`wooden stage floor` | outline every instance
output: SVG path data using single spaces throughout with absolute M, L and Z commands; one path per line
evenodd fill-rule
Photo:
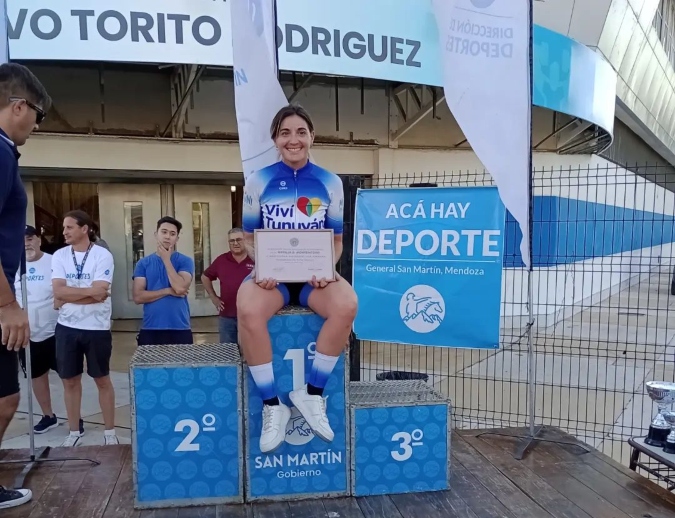
M 69 455 L 90 456 L 102 462 L 98 467 L 85 463 L 46 463 L 31 471 L 25 485 L 33 490 L 34 496 L 32 503 L 1 512 L 2 518 L 114 518 L 167 517 L 298 518 L 311 517 L 340 518 L 382 517 L 389 518 L 505 517 L 512 518 L 578 517 L 619 518 L 675 518 L 675 496 L 595 450 L 584 454 L 576 447 L 538 441 L 522 461 L 515 461 L 511 454 L 516 440 L 492 435 L 477 437 L 484 430 L 453 433 L 453 473 L 450 491 L 445 492 L 350 499 L 316 500 L 300 502 L 140 511 L 133 508 L 130 446 L 82 447 L 71 450 L 54 448 L 49 457 L 56 458 Z M 0 469 L 0 484 L 10 485 L 23 465 L 2 465 Z M 555 429 L 547 429 L 541 437 L 571 441 L 575 439 Z M 0 459 L 10 460 L 26 454 L 26 450 L 0 450 Z M 509 429 L 501 432 L 516 434 L 523 430 Z

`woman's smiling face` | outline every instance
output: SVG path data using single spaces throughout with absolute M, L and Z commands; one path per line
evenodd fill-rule
M 296 169 L 303 166 L 309 160 L 309 152 L 313 142 L 314 136 L 310 130 L 306 121 L 301 117 L 297 115 L 291 115 L 283 120 L 281 124 L 275 140 L 275 144 L 281 155 L 284 162 L 288 165 Z

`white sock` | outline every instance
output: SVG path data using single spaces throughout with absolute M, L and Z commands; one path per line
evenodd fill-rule
M 104 430 L 104 436 L 115 436 L 116 434 L 115 428 L 111 430 Z
M 80 437 L 81 435 L 80 431 L 70 431 L 70 434 L 71 436 Z
M 310 372 L 308 383 L 313 386 L 320 389 L 324 389 L 328 380 L 336 365 L 339 359 L 339 357 L 328 356 L 319 352 L 316 352 Z
M 271 399 L 277 396 L 274 378 L 273 364 L 270 362 L 266 364 L 255 366 L 248 366 L 254 381 L 261 395 L 263 401 Z

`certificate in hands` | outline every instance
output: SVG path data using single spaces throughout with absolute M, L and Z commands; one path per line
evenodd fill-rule
M 335 280 L 334 242 L 332 229 L 310 230 L 283 230 L 261 229 L 254 232 L 255 254 L 255 279 L 257 283 L 264 279 L 274 279 L 279 282 L 308 282 L 314 277 L 320 279 Z

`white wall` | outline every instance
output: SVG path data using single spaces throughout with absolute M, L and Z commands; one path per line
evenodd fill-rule
M 208 172 L 238 173 L 242 171 L 238 144 L 233 142 L 181 140 L 75 135 L 49 135 L 39 134 L 32 137 L 22 149 L 21 167 L 26 168 L 93 169 L 98 170 Z M 482 171 L 484 168 L 472 150 L 415 149 L 405 148 L 392 149 L 375 146 L 325 145 L 317 144 L 313 150 L 313 155 L 319 164 L 339 174 L 391 175 L 435 173 L 445 171 Z M 582 155 L 569 156 L 543 152 L 534 154 L 535 167 L 559 167 L 563 168 L 585 166 L 589 163 L 587 157 Z
M 21 168 L 52 168 L 137 171 L 202 172 L 242 173 L 239 144 L 230 142 L 137 138 L 64 135 L 34 135 L 22 149 Z M 312 153 L 321 164 L 339 174 L 372 174 L 374 170 L 374 152 L 372 148 L 319 146 Z

